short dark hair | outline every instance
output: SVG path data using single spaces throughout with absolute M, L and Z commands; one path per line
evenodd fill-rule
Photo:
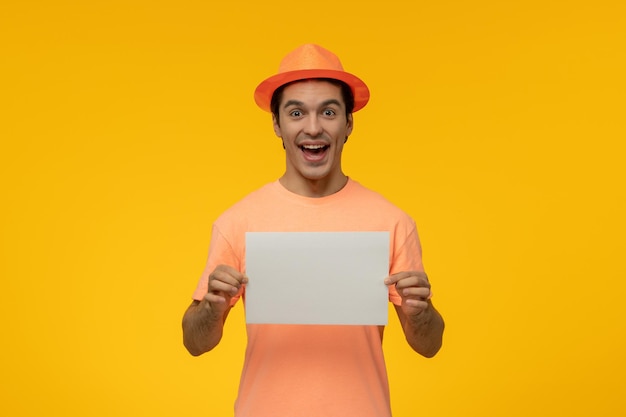
M 341 88 L 342 97 L 346 108 L 346 119 L 353 112 L 354 106 L 354 96 L 349 85 L 342 81 L 330 78 L 315 78 L 315 80 L 328 82 Z M 275 90 L 272 96 L 270 107 L 272 113 L 279 123 L 279 108 L 282 98 L 284 89 L 290 85 L 304 80 L 297 80 L 286 84 L 282 85 Z

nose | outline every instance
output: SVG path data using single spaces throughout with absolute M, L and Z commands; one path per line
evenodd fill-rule
M 304 131 L 308 136 L 313 137 L 317 137 L 323 132 L 323 128 L 320 120 L 319 120 L 317 115 L 310 115 L 305 122 Z

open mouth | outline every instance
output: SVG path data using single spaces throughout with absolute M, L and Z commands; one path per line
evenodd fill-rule
M 305 152 L 315 153 L 319 153 L 324 151 L 328 149 L 330 145 L 303 145 L 299 147 L 301 148 L 300 149 Z
M 300 148 L 304 154 L 305 158 L 310 160 L 317 161 L 321 160 L 324 156 L 326 152 L 330 147 L 330 145 L 316 144 L 312 145 L 301 145 Z

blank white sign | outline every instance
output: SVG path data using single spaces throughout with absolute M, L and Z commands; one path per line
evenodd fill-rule
M 388 320 L 388 291 L 383 281 L 389 274 L 389 232 L 247 232 L 246 237 L 246 272 L 249 278 L 246 288 L 246 322 L 250 324 L 331 324 L 354 325 L 386 325 Z

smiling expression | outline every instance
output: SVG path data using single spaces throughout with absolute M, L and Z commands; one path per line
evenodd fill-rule
M 282 98 L 279 108 L 279 121 L 274 117 L 273 122 L 275 134 L 282 138 L 286 153 L 286 171 L 280 181 L 288 189 L 301 195 L 320 196 L 332 194 L 342 188 L 347 180 L 341 169 L 341 157 L 344 143 L 352 131 L 352 115 L 347 115 L 340 87 L 326 81 L 314 80 L 307 80 L 288 85 L 283 91 Z

